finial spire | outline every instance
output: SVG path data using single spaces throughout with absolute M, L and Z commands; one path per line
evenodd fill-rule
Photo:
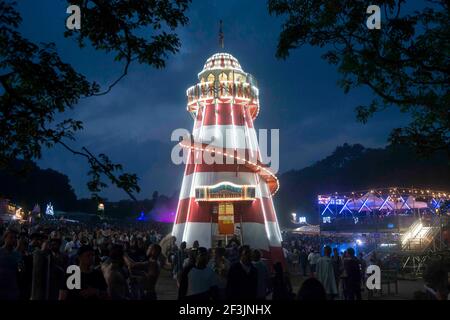
M 223 48 L 224 50 L 224 37 L 223 28 L 223 24 L 222 20 L 220 20 L 220 24 L 219 37 L 219 44 L 222 50 Z

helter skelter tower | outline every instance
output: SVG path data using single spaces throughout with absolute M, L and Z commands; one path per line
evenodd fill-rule
M 279 187 L 278 180 L 268 167 L 262 164 L 259 147 L 253 122 L 259 113 L 259 92 L 254 77 L 243 71 L 237 59 L 226 53 L 218 53 L 209 58 L 198 76 L 199 82 L 187 90 L 188 103 L 186 108 L 194 118 L 194 128 L 191 136 L 184 139 L 180 144 L 188 153 L 188 158 L 183 179 L 175 221 L 172 233 L 177 239 L 178 244 L 182 241 L 186 241 L 189 248 L 196 239 L 201 246 L 209 248 L 216 246 L 220 239 L 225 244 L 231 237 L 237 237 L 241 243 L 262 251 L 263 257 L 273 262 L 284 261 L 281 245 L 281 235 L 272 199 Z M 207 157 L 223 161 L 206 161 Z

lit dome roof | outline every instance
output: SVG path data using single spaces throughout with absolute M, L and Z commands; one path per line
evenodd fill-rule
M 218 69 L 234 69 L 243 72 L 238 60 L 230 54 L 226 53 L 216 53 L 207 60 L 204 66 L 203 71 Z

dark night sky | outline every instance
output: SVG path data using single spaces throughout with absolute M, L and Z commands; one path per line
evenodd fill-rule
M 122 163 L 127 170 L 139 174 L 142 191 L 138 198 L 150 197 L 154 190 L 170 195 L 177 191 L 181 184 L 183 167 L 172 165 L 169 154 L 174 144 L 170 139 L 171 130 L 178 128 L 192 129 L 192 118 L 186 111 L 185 90 L 196 82 L 196 76 L 201 70 L 207 58 L 218 51 L 218 20 L 224 20 L 225 50 L 237 58 L 245 71 L 253 74 L 258 80 L 260 92 L 261 112 L 255 123 L 257 128 L 280 128 L 280 172 L 303 168 L 328 155 L 339 145 L 345 143 L 360 143 L 367 147 L 385 146 L 389 130 L 405 122 L 405 116 L 395 111 L 385 112 L 376 116 L 366 125 L 356 122 L 354 107 L 370 102 L 371 94 L 367 89 L 358 89 L 345 95 L 337 85 L 338 75 L 335 68 L 320 59 L 321 50 L 307 47 L 294 51 L 286 62 L 274 58 L 281 20 L 268 15 L 266 0 L 194 0 L 188 13 L 190 24 L 178 30 L 182 41 L 181 51 L 169 59 L 166 69 L 158 70 L 142 65 L 133 65 L 128 76 L 107 95 L 83 100 L 68 114 L 84 122 L 85 130 L 77 135 L 76 147 L 85 146 L 97 153 L 107 153 L 114 162 Z M 55 42 L 64 60 L 71 63 L 91 80 L 107 86 L 121 73 L 121 64 L 114 63 L 111 56 L 88 49 L 80 50 L 72 39 L 64 39 L 66 2 L 55 0 L 21 0 L 19 7 L 24 21 L 20 30 L 32 41 Z M 87 168 L 83 159 L 74 157 L 58 147 L 44 153 L 43 159 L 38 162 L 41 167 L 50 167 L 68 175 L 79 197 L 89 196 L 85 183 Z M 126 193 L 112 188 L 104 193 L 111 201 L 126 198 Z

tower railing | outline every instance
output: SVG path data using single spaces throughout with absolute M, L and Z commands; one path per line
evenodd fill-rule
M 235 98 L 244 99 L 254 103 L 258 103 L 259 89 L 249 83 L 236 81 L 222 80 L 211 82 L 207 82 L 199 83 L 187 89 L 188 104 L 196 102 L 199 100 L 203 100 L 213 98 Z

